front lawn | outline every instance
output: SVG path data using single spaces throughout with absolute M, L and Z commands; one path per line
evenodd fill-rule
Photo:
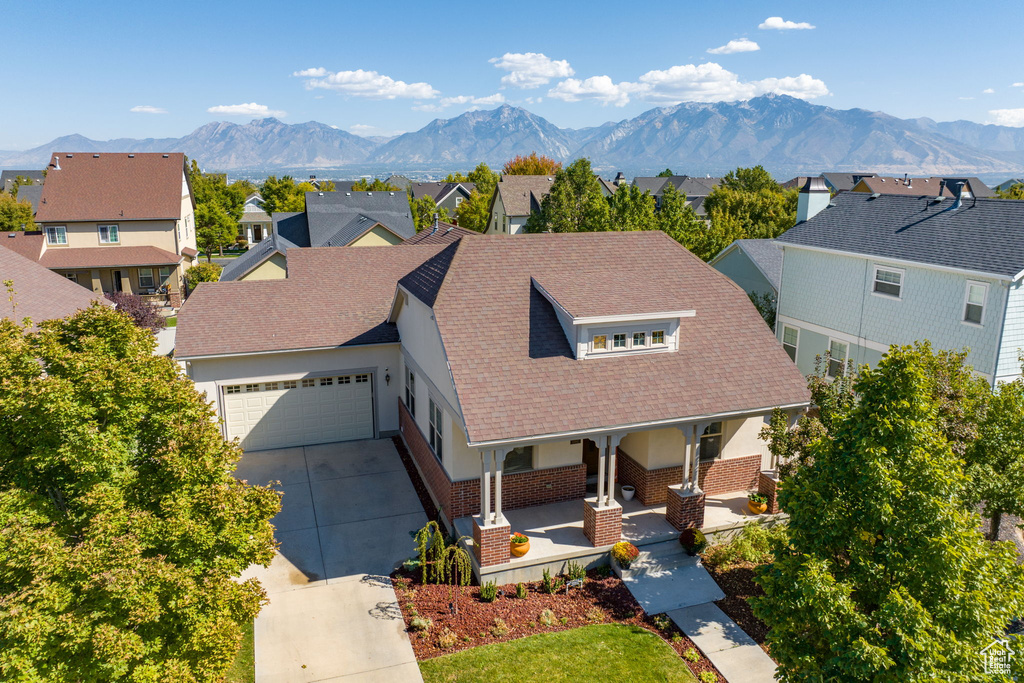
M 255 679 L 254 658 L 254 645 L 253 622 L 243 626 L 243 636 L 239 651 L 234 661 L 227 671 L 224 679 L 226 683 L 253 683 Z
M 582 627 L 559 632 L 540 634 L 433 658 L 419 663 L 424 683 L 437 683 L 453 681 L 491 683 L 529 681 L 571 681 L 690 682 L 696 680 L 685 663 L 668 644 L 655 634 L 639 626 L 611 624 Z
M 177 316 L 170 316 L 166 318 L 166 327 L 171 328 L 176 327 L 177 320 Z

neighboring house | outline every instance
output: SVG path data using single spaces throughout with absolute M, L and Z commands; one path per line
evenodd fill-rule
M 1024 184 L 1024 178 L 1011 178 L 1003 182 L 993 188 L 994 191 L 999 191 L 1004 192 L 1010 190 L 1013 186 L 1017 185 Z
M 994 197 L 996 193 L 976 177 L 947 178 L 937 177 L 922 178 L 873 176 L 861 179 L 851 191 L 858 192 L 889 194 L 897 194 L 911 196 L 943 196 L 951 198 L 956 196 L 958 187 L 963 199 L 969 199 L 974 197 L 985 198 Z
M 272 221 L 270 216 L 265 212 L 261 195 L 254 193 L 247 197 L 243 206 L 243 211 L 239 223 L 238 237 L 245 240 L 250 245 L 257 244 L 272 234 Z
M 385 183 L 392 186 L 397 187 L 401 190 L 410 191 L 413 181 L 406 177 L 401 175 L 392 175 L 386 179 Z
M 710 261 L 709 265 L 728 277 L 749 294 L 761 295 L 767 294 L 777 301 L 782 272 L 782 252 L 773 239 L 740 239 L 735 241 Z
M 517 234 L 521 232 L 531 213 L 540 210 L 543 198 L 549 191 L 555 176 L 531 175 L 501 175 L 490 204 L 490 219 L 485 234 Z
M 876 177 L 876 174 L 864 172 L 860 173 L 829 173 L 821 173 L 820 176 L 825 182 L 829 190 L 834 194 L 841 192 L 851 191 L 862 179 Z
M 463 237 L 470 236 L 470 237 L 479 235 L 480 233 L 448 223 L 436 220 L 433 225 L 421 231 L 414 236 L 407 239 L 402 243 L 406 245 L 431 244 L 449 244 Z
M 0 318 L 10 319 L 20 324 L 27 318 L 31 320 L 34 328 L 39 322 L 66 317 L 91 306 L 94 300 L 113 305 L 105 298 L 51 271 L 12 249 L 0 248 L 0 279 L 11 281 L 11 294 L 4 290 Z M 6 246 L 7 236 L 0 236 L 0 247 Z
M 810 402 L 805 382 L 743 292 L 664 234 L 648 231 L 468 237 L 446 245 L 413 245 L 400 249 L 297 249 L 290 252 L 286 281 L 205 284 L 187 301 L 178 318 L 176 355 L 198 387 L 212 399 L 228 438 L 239 438 L 244 449 L 255 450 L 401 434 L 433 499 L 448 522 L 475 515 L 476 569 L 509 563 L 509 528 L 501 511 L 573 500 L 590 543 L 603 549 L 621 538 L 621 511 L 614 484 L 634 484 L 637 498 L 644 506 L 668 505 L 666 517 L 677 528 L 703 525 L 705 495 L 753 489 L 772 461 L 758 433 L 775 407 L 798 413 Z M 587 498 L 588 481 L 598 493 Z
M 274 213 L 273 227 L 269 236 L 223 269 L 220 281 L 248 279 L 281 279 L 287 274 L 287 252 L 294 247 L 352 246 L 358 247 L 396 245 L 417 234 L 405 191 L 379 192 L 338 191 L 334 192 L 305 192 L 305 211 L 298 213 Z
M 194 213 L 195 207 L 183 153 L 59 153 L 52 156 L 35 220 L 41 229 L 43 238 L 31 257 L 46 267 L 97 292 L 123 291 L 160 297 L 172 306 L 179 307 L 185 286 L 184 272 L 197 257 Z
M 428 195 L 432 198 L 439 209 L 445 209 L 452 217 L 456 214 L 459 206 L 462 202 L 468 199 L 471 193 L 475 188 L 475 183 L 465 182 L 420 182 L 411 184 L 411 190 L 413 201 Z
M 692 207 L 699 217 L 706 218 L 706 212 L 703 207 L 704 201 L 711 191 L 721 183 L 722 178 L 712 177 L 693 177 L 684 175 L 665 177 L 636 177 L 633 184 L 642 192 L 650 192 L 655 199 L 656 208 L 660 208 L 661 197 L 667 184 L 671 184 L 679 193 L 686 195 L 686 203 Z
M 45 175 L 43 171 L 35 170 L 6 170 L 0 172 L 0 191 L 11 193 L 15 182 L 18 177 L 30 180 L 32 185 L 36 185 L 40 186 L 44 183 Z
M 828 200 L 801 191 L 797 225 L 775 240 L 783 250 L 782 284 L 778 303 L 777 336 L 804 374 L 814 371 L 815 357 L 831 350 L 834 361 L 828 371 L 834 375 L 840 370 L 838 361 L 849 359 L 858 364 L 875 365 L 892 344 L 906 345 L 919 340 L 930 340 L 935 349 L 970 349 L 966 362 L 991 382 L 1012 380 L 1022 374 L 1018 356 L 1024 344 L 1024 203 L 991 199 L 938 199 L 933 195 L 917 196 L 847 192 Z

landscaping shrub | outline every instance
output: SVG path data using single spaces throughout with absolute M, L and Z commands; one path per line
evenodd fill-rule
M 432 627 L 433 623 L 431 619 L 423 617 L 417 616 L 410 619 L 410 629 L 419 632 L 427 632 Z
M 668 630 L 672 624 L 671 619 L 667 615 L 663 614 L 659 614 L 652 617 L 652 621 L 657 629 L 664 631 Z
M 592 623 L 600 623 L 604 622 L 606 616 L 604 612 L 601 608 L 595 606 L 587 610 L 585 614 L 586 620 Z
M 696 662 L 700 660 L 700 655 L 698 651 L 694 648 L 690 647 L 682 654 L 683 658 L 690 662 Z
M 586 569 L 581 565 L 571 560 L 567 563 L 566 576 L 568 580 L 586 580 Z
M 628 568 L 631 564 L 639 555 L 639 551 L 637 547 L 628 541 L 620 541 L 614 545 L 611 551 L 611 555 L 621 567 Z
M 185 277 L 190 291 L 195 289 L 200 283 L 207 282 L 217 282 L 223 269 L 220 265 L 213 263 L 199 263 L 187 269 L 185 273 Z
M 511 630 L 503 618 L 494 618 L 494 624 L 490 630 L 492 636 L 500 638 L 509 634 Z
M 698 676 L 699 680 L 703 683 L 717 683 L 718 677 L 715 673 L 708 671 L 702 671 Z
M 707 544 L 706 538 L 701 530 L 693 528 L 687 528 L 682 531 L 679 538 L 680 543 L 690 554 L 700 553 L 706 548 Z
M 489 581 L 480 586 L 480 597 L 482 601 L 490 603 L 496 599 L 498 590 L 496 585 L 493 581 Z
M 525 585 L 521 582 L 517 584 L 516 593 L 516 597 L 520 599 L 525 599 L 527 596 L 527 590 Z
M 129 316 L 137 327 L 154 331 L 166 327 L 166 319 L 160 315 L 156 308 L 151 305 L 139 295 L 126 292 L 113 292 L 103 295 L 115 304 L 117 310 Z
M 545 609 L 539 614 L 538 621 L 542 624 L 546 626 L 552 626 L 555 621 L 555 617 L 553 611 L 550 609 Z
M 564 585 L 564 581 L 558 577 L 552 578 L 548 570 L 544 568 L 543 572 L 542 585 L 542 589 L 545 593 L 554 594 L 558 592 Z
M 450 649 L 454 647 L 458 644 L 458 637 L 451 629 L 445 628 L 438 638 L 438 646 L 445 649 Z
M 712 568 L 726 567 L 744 563 L 755 564 L 762 564 L 772 561 L 774 554 L 774 548 L 785 544 L 787 540 L 787 530 L 785 525 L 779 524 L 770 527 L 754 522 L 748 522 L 740 532 L 728 542 L 712 546 L 703 554 L 703 563 Z

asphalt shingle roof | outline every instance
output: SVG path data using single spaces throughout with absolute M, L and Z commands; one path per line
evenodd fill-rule
M 742 249 L 747 255 L 763 273 L 776 292 L 780 291 L 783 263 L 783 256 L 782 251 L 775 242 L 775 240 L 767 239 L 742 239 L 735 242 L 738 248 Z
M 441 244 L 446 245 L 459 239 L 466 236 L 475 236 L 481 234 L 449 223 L 438 221 L 438 225 L 436 229 L 432 225 L 421 231 L 414 236 L 405 240 L 402 244 L 406 245 L 425 244 Z
M 793 227 L 775 240 L 782 245 L 793 244 L 976 271 L 1011 277 L 1024 270 L 1024 201 L 989 199 L 964 200 L 960 209 L 953 210 L 954 200 L 948 199 L 936 203 L 934 196 L 915 197 L 883 194 L 875 198 L 866 193 L 843 192 L 832 199 L 832 205 L 810 219 Z
M 305 198 L 309 240 L 310 246 L 344 246 L 340 242 L 354 230 L 355 223 L 360 215 L 378 222 L 403 239 L 414 236 L 416 232 L 405 191 L 383 192 L 338 191 L 334 192 L 307 192 Z
M 501 198 L 507 216 L 528 216 L 532 211 L 539 210 L 542 199 L 550 190 L 554 176 L 530 175 L 502 175 L 495 189 Z
M 19 323 L 26 317 L 37 323 L 47 320 L 62 318 L 89 307 L 93 301 L 110 302 L 90 290 L 55 273 L 10 249 L 0 247 L 0 272 L 3 280 L 13 280 L 15 308 L 5 299 L 0 304 L 0 317 L 14 320 Z

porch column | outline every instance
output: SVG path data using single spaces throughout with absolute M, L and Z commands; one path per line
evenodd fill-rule
M 588 498 L 584 500 L 584 534 L 595 547 L 599 547 L 611 545 L 621 540 L 621 520 L 622 508 L 614 497 L 615 449 L 621 441 L 622 435 L 604 435 L 604 448 L 599 457 L 598 470 L 598 489 L 596 498 Z
M 616 463 L 617 449 L 624 436 L 623 434 L 613 434 L 608 437 L 609 441 L 607 472 L 607 497 L 604 505 L 611 505 L 615 500 Z
M 703 422 L 681 426 L 685 444 L 684 471 L 682 484 L 669 486 L 666 505 L 666 520 L 677 530 L 688 528 L 702 528 L 704 524 L 704 515 L 705 495 L 699 485 L 700 449 L 700 438 L 704 430 L 711 423 Z
M 130 293 L 133 291 L 131 285 L 131 283 L 128 269 L 121 269 L 121 287 L 123 292 Z
M 501 513 L 501 474 L 507 450 L 480 450 L 481 462 L 481 508 L 480 515 L 474 518 L 473 532 L 474 552 L 480 567 L 509 563 L 510 557 L 510 526 Z M 497 466 L 495 473 L 495 513 L 491 512 L 490 496 L 492 461 L 496 462 Z
M 93 292 L 102 294 L 102 285 L 101 281 L 100 272 L 98 269 L 92 269 L 90 272 L 91 284 Z
M 597 485 L 597 495 L 596 504 L 599 506 L 603 504 L 605 497 L 605 477 L 608 449 L 610 438 L 608 435 L 600 438 L 603 442 L 599 456 Z
M 481 497 L 481 508 L 480 517 L 484 526 L 490 522 L 490 475 L 492 451 L 488 450 L 480 450 L 481 464 L 481 481 L 480 485 Z
M 701 435 L 710 423 L 708 422 L 694 423 L 693 430 L 693 456 L 692 469 L 691 490 L 695 492 L 701 492 L 699 484 L 700 451 L 701 447 Z
M 690 435 L 691 425 L 681 425 L 676 428 L 678 428 L 682 435 L 684 448 L 683 449 L 684 452 L 683 473 L 681 485 L 688 490 L 690 483 L 691 461 L 691 449 L 692 443 Z
M 505 458 L 508 452 L 508 449 L 499 449 L 495 451 L 495 499 L 494 524 L 499 525 L 505 524 L 505 520 L 502 513 L 502 478 Z

